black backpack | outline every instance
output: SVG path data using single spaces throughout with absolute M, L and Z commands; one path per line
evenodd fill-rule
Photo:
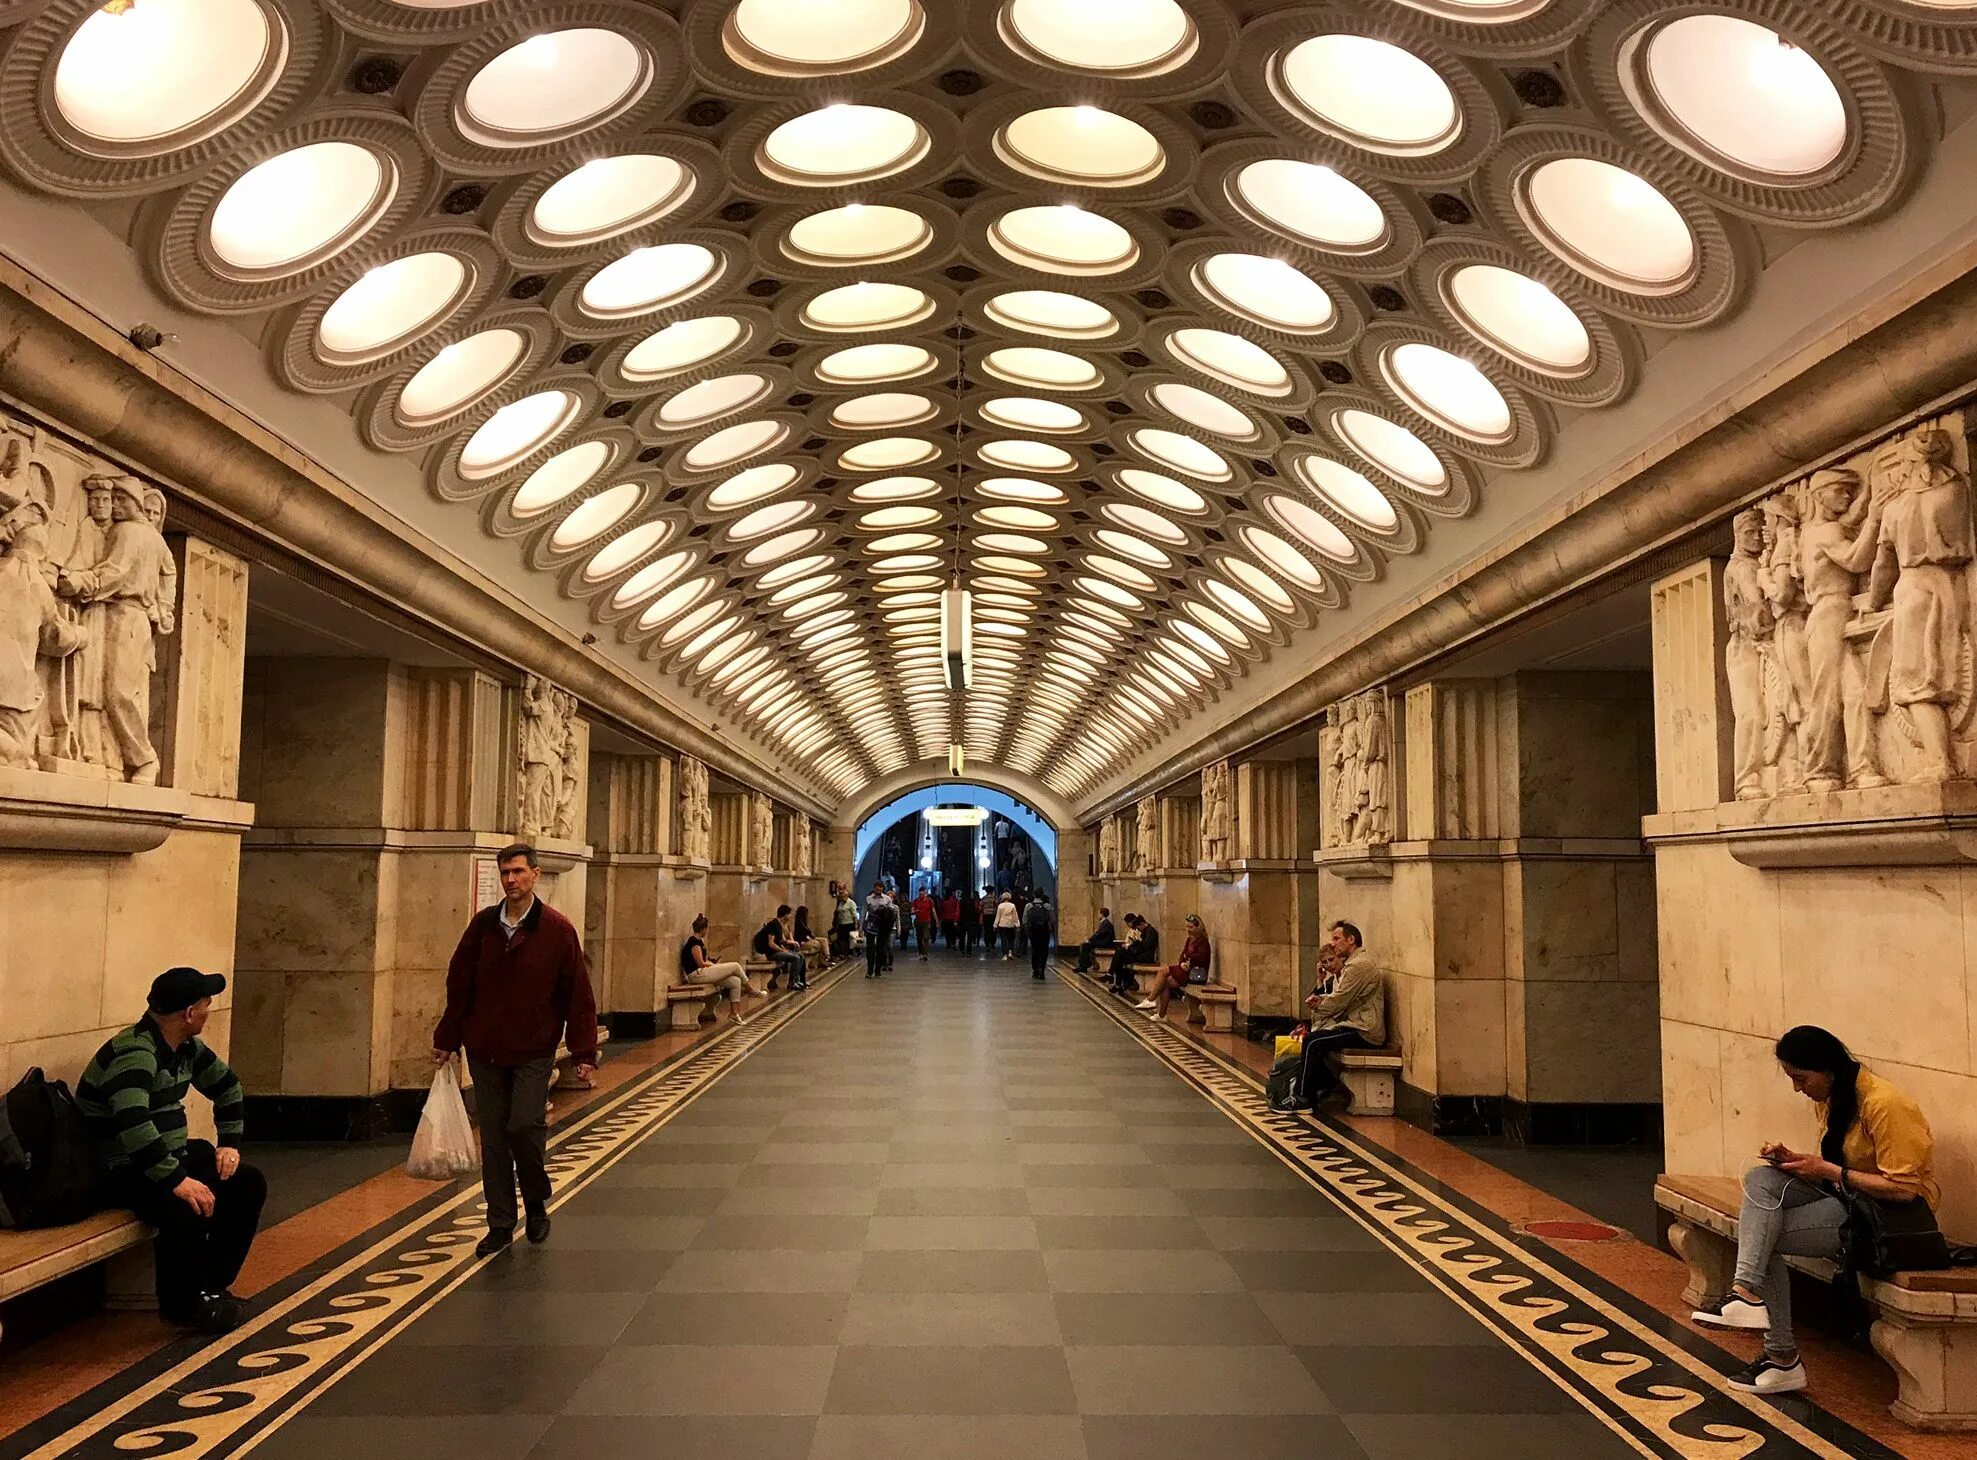
M 88 1123 L 65 1083 L 47 1080 L 39 1068 L 31 1068 L 0 1102 L 0 1228 L 20 1229 L 52 1227 L 78 1222 L 103 1206 L 103 1184 Z

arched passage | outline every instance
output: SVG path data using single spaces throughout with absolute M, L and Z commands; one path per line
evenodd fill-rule
M 882 878 L 891 878 L 904 888 L 995 889 L 1056 893 L 1058 852 L 1056 829 L 1030 805 L 1002 790 L 968 781 L 947 781 L 902 792 L 869 812 L 854 830 L 855 885 L 865 887 Z M 933 826 L 924 814 L 940 806 L 978 809 L 982 819 L 974 826 Z

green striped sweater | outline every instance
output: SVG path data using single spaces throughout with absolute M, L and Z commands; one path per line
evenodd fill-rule
M 220 1144 L 238 1147 L 244 1129 L 244 1091 L 236 1075 L 208 1046 L 194 1036 L 173 1052 L 166 1044 L 156 1024 L 147 1017 L 104 1044 L 85 1071 L 77 1088 L 77 1102 L 97 1136 L 101 1155 L 114 1173 L 137 1172 L 157 1185 L 170 1189 L 185 1175 L 179 1159 L 187 1141 L 184 1099 L 188 1085 L 196 1088 L 213 1103 Z

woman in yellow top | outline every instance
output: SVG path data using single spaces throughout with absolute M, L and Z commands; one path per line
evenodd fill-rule
M 1745 1176 L 1733 1291 L 1691 1317 L 1709 1326 L 1766 1331 L 1763 1356 L 1728 1382 L 1747 1393 L 1774 1394 L 1805 1389 L 1807 1380 L 1792 1332 L 1787 1256 L 1838 1259 L 1847 1207 L 1838 1194 L 1844 1188 L 1888 1203 L 1925 1202 L 1932 1210 L 1941 1197 L 1932 1170 L 1933 1137 L 1917 1104 L 1886 1080 L 1863 1068 L 1835 1035 L 1815 1026 L 1798 1026 L 1778 1039 L 1775 1056 L 1797 1092 L 1813 1101 L 1822 1126 L 1818 1153 L 1802 1154 L 1774 1142 L 1760 1148 L 1762 1163 Z

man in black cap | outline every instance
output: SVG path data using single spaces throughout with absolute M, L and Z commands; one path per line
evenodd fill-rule
M 161 1314 L 170 1322 L 212 1333 L 227 1332 L 244 1318 L 246 1305 L 228 1291 L 251 1247 L 267 1191 L 263 1174 L 239 1159 L 245 1103 L 241 1083 L 224 1062 L 198 1036 L 207 1023 L 214 997 L 226 989 L 226 978 L 179 966 L 157 976 L 150 988 L 145 1016 L 101 1047 L 81 1078 L 76 1096 L 108 1168 L 112 1200 L 155 1228 L 156 1283 Z M 197 1088 L 213 1105 L 219 1145 L 188 1139 L 184 1100 L 188 1086 Z

